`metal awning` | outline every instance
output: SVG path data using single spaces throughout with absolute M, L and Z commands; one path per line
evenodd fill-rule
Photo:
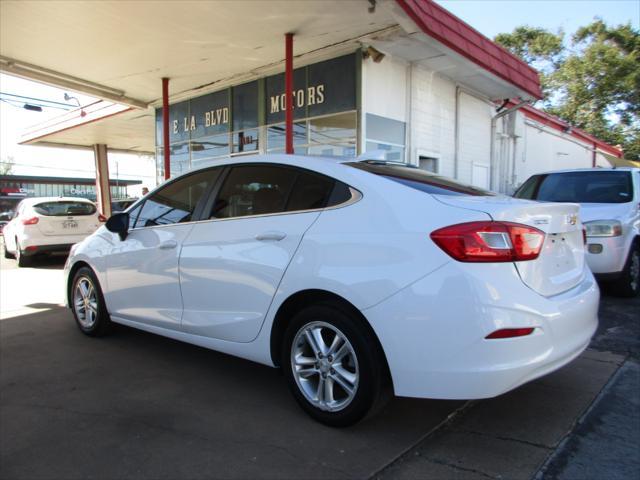
M 93 119 L 67 117 L 66 122 L 57 122 L 58 129 L 33 129 L 22 139 L 27 144 L 89 145 L 100 143 L 122 150 L 153 151 L 155 144 L 154 113 L 150 107 L 160 106 L 162 77 L 170 78 L 171 103 L 283 70 L 285 32 L 295 32 L 296 67 L 370 45 L 394 55 L 420 63 L 492 98 L 535 98 L 530 68 L 509 58 L 510 64 L 526 73 L 526 83 L 516 76 L 504 76 L 473 58 L 472 52 L 458 51 L 422 25 L 420 19 L 404 10 L 407 2 L 399 0 L 325 0 L 294 2 L 288 0 L 204 1 L 167 2 L 163 1 L 127 2 L 112 0 L 98 2 L 50 0 L 46 2 L 26 0 L 18 2 L 0 2 L 0 70 L 96 96 L 106 102 L 125 104 L 127 108 L 115 114 Z M 492 50 L 496 44 L 474 31 L 474 39 Z M 449 13 L 448 22 L 460 21 Z M 423 5 L 436 5 L 430 0 L 425 0 Z

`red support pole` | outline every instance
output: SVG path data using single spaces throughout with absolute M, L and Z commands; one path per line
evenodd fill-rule
M 293 141 L 293 33 L 286 33 L 285 38 L 286 42 L 285 49 L 285 104 L 286 108 L 285 115 L 286 149 L 285 148 L 286 154 L 294 154 Z
M 162 78 L 162 92 L 163 108 L 162 113 L 163 131 L 163 146 L 164 168 L 164 176 L 165 180 L 170 178 L 170 168 L 169 125 L 169 95 L 168 90 L 169 78 Z

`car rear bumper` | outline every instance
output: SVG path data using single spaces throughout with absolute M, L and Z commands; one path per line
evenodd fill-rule
M 542 297 L 524 285 L 512 264 L 463 264 L 452 262 L 442 268 L 364 312 L 379 337 L 387 358 L 396 395 L 422 398 L 461 399 L 487 398 L 499 395 L 555 370 L 570 362 L 586 348 L 596 330 L 599 291 L 592 274 L 586 268 L 583 280 L 570 290 L 552 297 Z M 535 327 L 534 333 L 523 337 L 487 340 L 486 336 L 498 329 Z
M 32 256 L 40 254 L 48 254 L 59 253 L 61 254 L 68 253 L 74 244 L 70 243 L 71 244 L 63 244 L 41 245 L 30 245 L 25 247 L 21 245 L 22 255 L 25 256 Z

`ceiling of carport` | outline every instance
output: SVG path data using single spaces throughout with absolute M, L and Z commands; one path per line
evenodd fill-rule
M 161 98 L 161 77 L 171 77 L 171 96 L 283 60 L 284 54 L 284 32 L 299 32 L 295 42 L 295 53 L 309 52 L 395 25 L 392 16 L 382 8 L 376 8 L 374 13 L 368 13 L 368 0 L 268 1 L 31 1 L 0 1 L 0 49 L 1 55 L 124 91 L 127 96 L 149 103 Z

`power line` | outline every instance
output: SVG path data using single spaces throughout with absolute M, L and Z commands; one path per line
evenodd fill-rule
M 26 101 L 26 103 L 31 103 L 35 102 L 43 104 L 50 104 L 57 105 L 61 108 L 71 109 L 79 107 L 77 105 L 70 104 L 32 97 L 25 96 L 3 92 L 0 92 L 0 96 L 7 97 L 14 97 L 7 100 L 17 99 L 18 102 Z

